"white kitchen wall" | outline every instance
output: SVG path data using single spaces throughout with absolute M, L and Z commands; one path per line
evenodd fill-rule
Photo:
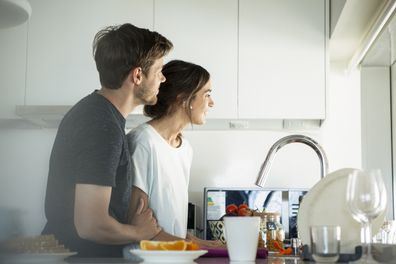
M 14 110 L 15 105 L 20 105 L 24 103 L 25 83 L 26 57 L 27 24 L 28 23 L 9 29 L 0 29 L 1 32 L 0 37 L 0 61 L 5 63 L 0 63 L 0 118 L 8 118 L 16 116 Z
M 38 234 L 43 227 L 44 221 L 44 201 L 47 176 L 50 152 L 55 135 L 55 130 L 10 130 L 0 129 L 0 239 L 5 237 L 13 233 L 19 233 L 29 235 Z
M 371 169 L 376 168 L 380 169 L 386 186 L 388 199 L 389 203 L 394 200 L 392 192 L 393 188 L 392 161 L 392 149 L 391 106 L 391 91 L 390 87 L 391 83 L 390 70 L 388 66 L 367 66 L 361 68 L 361 89 L 362 93 L 361 97 L 362 105 L 362 167 L 366 169 Z M 387 205 L 388 210 L 387 215 L 389 219 L 393 219 L 393 206 Z
M 322 127 L 323 146 L 328 156 L 329 160 L 330 172 L 345 167 L 353 167 L 360 168 L 362 163 L 361 156 L 361 116 L 360 71 L 356 69 L 351 71 L 347 70 L 347 65 L 343 62 L 335 62 L 330 64 L 328 80 L 328 86 L 326 98 L 326 119 Z
M 329 171 L 333 171 L 343 167 L 361 167 L 360 126 L 360 77 L 359 72 L 345 72 L 343 64 L 332 64 L 329 74 L 329 86 L 327 90 L 327 118 L 320 129 L 306 132 L 302 131 L 188 131 L 184 134 L 190 141 L 194 149 L 194 157 L 190 185 L 190 200 L 198 205 L 198 226 L 203 227 L 201 222 L 203 199 L 203 187 L 228 186 L 240 187 L 253 186 L 260 166 L 272 144 L 281 137 L 294 133 L 300 133 L 313 137 L 322 145 L 327 153 L 329 162 Z M 31 235 L 39 234 L 45 222 L 44 211 L 44 200 L 49 157 L 56 131 L 55 129 L 39 129 L 11 130 L 1 129 L 0 134 L 0 239 L 12 233 Z M 282 147 L 274 161 L 271 173 L 267 183 L 267 187 L 301 188 L 310 188 L 320 179 L 320 168 L 319 161 L 314 151 L 304 144 L 295 143 Z

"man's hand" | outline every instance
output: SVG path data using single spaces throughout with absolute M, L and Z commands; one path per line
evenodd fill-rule
M 97 242 L 103 244 L 112 244 L 117 245 L 140 241 L 142 239 L 149 239 L 155 236 L 159 231 L 156 225 L 156 220 L 153 218 L 151 210 L 144 210 L 144 204 L 139 203 L 136 220 L 137 226 L 121 223 L 108 214 L 112 188 L 109 186 L 101 186 L 85 184 L 77 184 L 75 194 L 74 217 L 74 223 L 78 234 L 81 238 Z
M 152 210 L 145 205 L 145 200 L 142 198 L 140 198 L 137 210 L 134 212 L 130 212 L 130 224 L 137 227 L 138 232 L 139 236 L 139 240 L 147 239 L 151 239 L 157 235 L 161 230 L 161 229 L 158 225 L 156 219 L 154 218 Z

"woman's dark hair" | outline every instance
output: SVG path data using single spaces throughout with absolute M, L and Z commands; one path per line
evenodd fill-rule
M 208 71 L 199 65 L 179 60 L 173 60 L 164 65 L 162 72 L 166 79 L 160 86 L 159 92 L 157 96 L 157 103 L 154 105 L 144 105 L 144 114 L 154 119 L 158 119 L 171 114 L 175 112 L 180 106 L 184 104 L 186 110 L 191 119 L 190 104 L 195 95 L 210 79 L 210 75 Z
M 132 69 L 137 67 L 141 67 L 144 74 L 147 74 L 154 61 L 166 55 L 172 49 L 173 45 L 170 41 L 158 33 L 145 29 L 139 28 L 127 23 L 119 26 L 110 26 L 98 32 L 95 36 L 93 44 L 93 53 L 102 86 L 111 89 L 116 89 L 120 88 L 122 84 Z

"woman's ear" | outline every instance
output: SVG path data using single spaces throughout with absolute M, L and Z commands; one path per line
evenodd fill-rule
M 131 74 L 131 78 L 133 83 L 137 85 L 140 85 L 142 81 L 143 77 L 142 67 L 141 69 L 141 67 L 137 67 L 133 69 L 132 68 Z
M 182 105 L 182 107 L 186 107 L 188 103 L 188 100 L 184 99 L 182 94 L 178 94 L 176 97 L 176 98 L 175 102 L 177 102 L 176 104 Z

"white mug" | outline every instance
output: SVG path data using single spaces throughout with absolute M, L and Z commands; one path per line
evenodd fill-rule
M 228 254 L 231 261 L 255 261 L 257 252 L 258 241 L 260 226 L 261 218 L 257 216 L 250 217 L 248 216 L 231 216 L 229 217 L 224 217 L 225 229 L 225 236 L 227 244 Z

